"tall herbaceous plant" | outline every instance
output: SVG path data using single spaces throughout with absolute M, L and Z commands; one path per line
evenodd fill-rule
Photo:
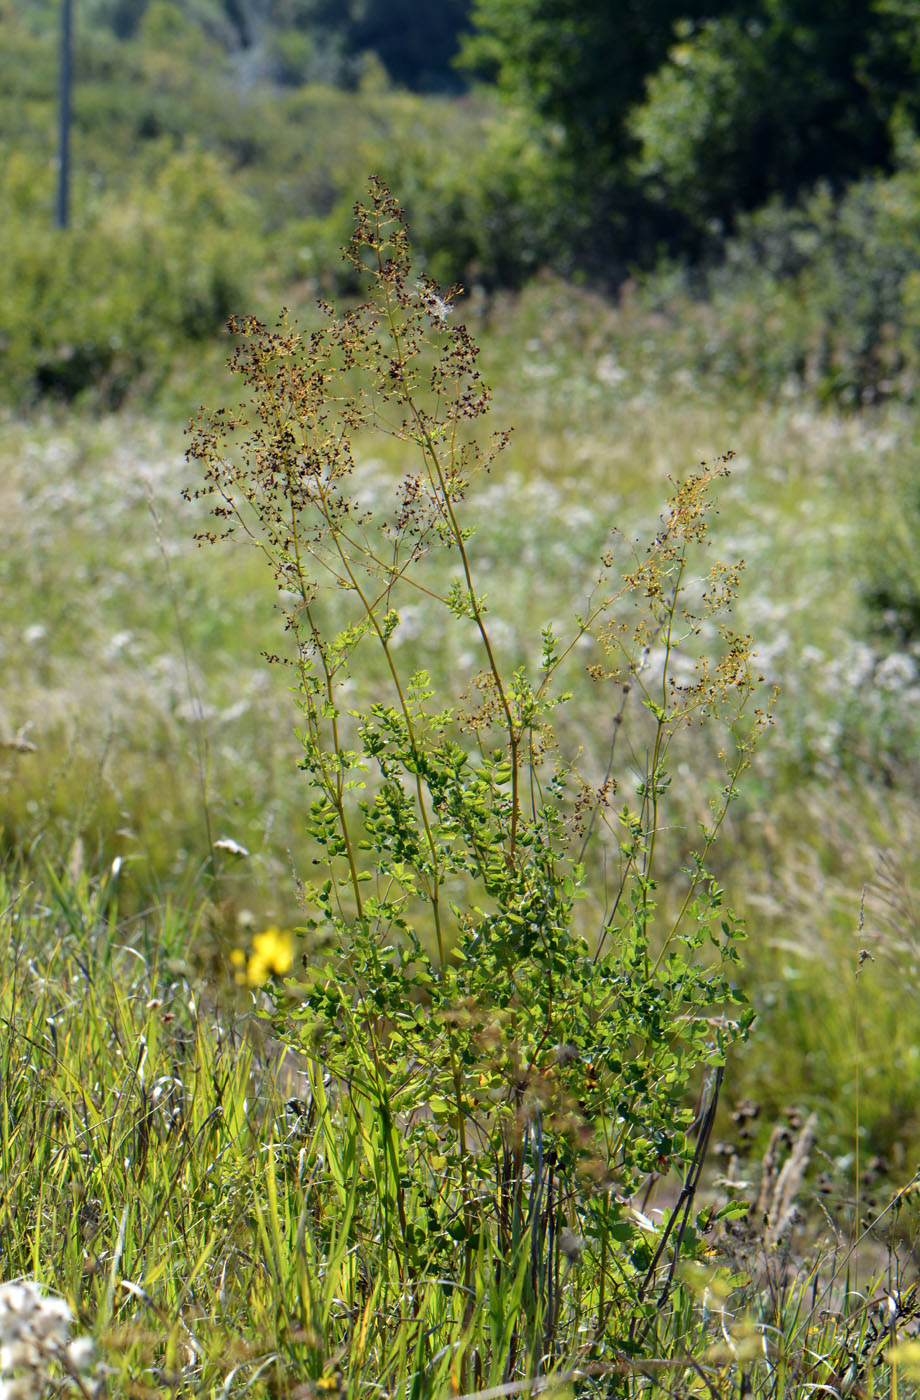
M 485 1307 L 501 1375 L 590 1344 L 638 1336 L 637 1320 L 673 1278 L 676 1253 L 697 1237 L 688 1220 L 701 1127 L 728 1048 L 749 1023 L 729 978 L 740 932 L 706 867 L 712 844 L 765 717 L 754 705 L 749 642 L 717 621 L 733 598 L 739 566 L 701 565 L 709 489 L 728 466 L 704 467 L 677 488 L 647 549 L 616 543 L 598 560 L 591 594 L 564 633 L 544 625 L 531 666 L 509 667 L 491 633 L 487 596 L 502 592 L 495 566 L 477 576 L 476 485 L 499 467 L 507 434 L 475 437 L 490 402 L 477 365 L 477 347 L 430 281 L 414 273 L 400 207 L 376 181 L 345 254 L 371 289 L 365 303 L 340 315 L 324 304 L 322 328 L 309 334 L 244 318 L 232 367 L 244 387 L 242 407 L 200 418 L 190 448 L 215 525 L 201 540 L 243 536 L 267 557 L 278 589 L 290 651 L 268 658 L 293 667 L 316 878 L 304 882 L 304 968 L 271 993 L 275 1031 L 315 1065 L 313 1115 L 327 1127 L 327 1181 L 339 1222 L 314 1217 L 311 1227 L 353 1236 L 350 1268 L 417 1300 L 430 1285 L 467 1321 Z M 671 807 L 669 757 L 678 734 L 701 721 L 719 729 L 724 778 L 692 858 L 662 871 Z M 406 605 L 477 660 L 456 696 L 406 662 L 399 630 Z M 361 503 L 355 459 L 375 433 L 399 443 L 401 470 L 384 505 Z M 690 1183 L 681 1218 L 658 1228 L 632 1206 L 639 1185 L 671 1169 Z M 566 753 L 559 713 L 586 700 L 604 737 L 599 762 L 584 744 Z M 676 648 L 689 647 L 693 659 L 678 669 Z

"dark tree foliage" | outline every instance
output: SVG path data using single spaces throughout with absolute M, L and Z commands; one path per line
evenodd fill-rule
M 615 188 L 622 203 L 624 185 L 632 184 L 658 206 L 664 224 L 678 214 L 698 228 L 714 217 L 728 223 L 742 209 L 756 207 L 774 194 L 790 199 L 822 178 L 839 186 L 867 171 L 891 165 L 891 120 L 896 111 L 915 115 L 920 48 L 920 0 L 621 0 L 473 0 L 474 37 L 465 45 L 465 61 L 483 76 L 492 76 L 509 97 L 562 128 L 574 176 L 593 189 Z
M 773 195 L 792 200 L 821 180 L 838 189 L 870 170 L 890 168 L 893 152 L 891 118 L 915 107 L 909 25 L 906 18 L 872 0 L 763 0 L 755 17 L 736 14 L 686 29 L 666 62 L 648 81 L 646 100 L 633 114 L 632 126 L 642 145 L 639 173 L 657 185 L 663 200 L 694 218 L 730 221 L 739 210 L 757 207 Z
M 473 0 L 472 16 L 475 32 L 463 47 L 463 65 L 496 82 L 508 96 L 563 127 L 571 143 L 582 154 L 618 157 L 627 138 L 625 123 L 630 109 L 644 97 L 646 77 L 665 62 L 677 22 L 686 18 L 702 18 L 730 7 L 730 0 L 548 0 Z
M 313 21 L 339 36 L 346 53 L 352 57 L 371 51 L 378 56 L 393 81 L 417 91 L 440 91 L 461 87 L 461 81 L 453 63 L 463 31 L 469 27 L 470 0 L 369 0 L 314 0 Z

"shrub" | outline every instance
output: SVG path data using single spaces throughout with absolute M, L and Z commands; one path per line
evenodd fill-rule
M 915 250 L 920 229 L 920 161 L 913 137 L 904 136 L 900 144 L 900 167 L 893 175 L 862 180 L 839 196 L 824 186 L 793 207 L 775 203 L 739 220 L 735 233 L 717 252 L 715 264 L 682 273 L 671 265 L 647 280 L 649 304 L 666 307 L 674 324 L 667 337 L 673 357 L 682 353 L 686 363 L 720 380 L 729 388 L 745 387 L 762 394 L 805 389 L 822 401 L 857 407 L 890 398 L 913 400 L 920 377 L 920 319 Z
M 65 233 L 50 228 L 47 210 L 39 201 L 36 165 L 26 158 L 10 160 L 4 173 L 5 255 L 0 272 L 0 289 L 7 311 L 7 332 L 0 346 L 0 383 L 4 397 L 32 399 L 46 394 L 70 400 L 88 391 L 104 404 L 117 405 L 135 379 L 163 377 L 175 348 L 213 336 L 242 301 L 247 280 L 248 204 L 228 184 L 219 164 L 211 157 L 191 152 L 167 159 L 149 188 L 126 201 L 102 195 L 83 219 Z

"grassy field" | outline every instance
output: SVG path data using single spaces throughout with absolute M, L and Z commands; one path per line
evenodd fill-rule
M 370 1096 L 344 1095 L 335 1127 L 315 1062 L 283 1050 L 237 971 L 254 932 L 299 927 L 298 879 L 313 878 L 290 672 L 261 660 L 283 638 L 274 580 L 252 550 L 197 548 L 203 510 L 181 499 L 197 468 L 184 460 L 183 418 L 54 414 L 5 421 L 0 450 L 0 513 L 6 522 L 0 636 L 5 684 L 0 711 L 4 942 L 3 1275 L 27 1275 L 68 1297 L 80 1329 L 96 1333 L 113 1394 L 438 1395 L 524 1384 L 535 1368 L 583 1366 L 578 1394 L 872 1394 L 910 1386 L 913 1342 L 890 1365 L 886 1348 L 910 1328 L 915 1213 L 909 1188 L 920 1148 L 916 909 L 919 654 L 877 601 L 890 576 L 909 577 L 911 496 L 919 449 L 912 416 L 900 406 L 840 414 L 792 392 L 772 403 L 735 397 L 672 363 L 641 315 L 548 280 L 519 297 L 465 307 L 493 393 L 492 426 L 514 428 L 510 445 L 474 493 L 472 555 L 487 592 L 492 637 L 508 667 L 538 662 L 542 627 L 563 624 L 591 591 L 603 549 L 649 538 L 674 481 L 725 452 L 734 454 L 709 531 L 712 558 L 745 561 L 732 626 L 753 636 L 763 695 L 779 687 L 773 721 L 725 821 L 710 865 L 748 933 L 738 976 L 757 1014 L 749 1038 L 730 1053 L 704 1192 L 710 1203 L 751 1200 L 753 1224 L 724 1221 L 664 1312 L 649 1307 L 644 1346 L 629 1352 L 583 1242 L 557 1248 L 554 1346 L 507 1360 L 526 1269 L 500 1277 L 483 1241 L 468 1290 L 406 1285 L 375 1165 L 395 1151 Z M 705 731 L 686 731 L 672 760 L 672 827 L 662 835 L 678 866 L 722 781 L 716 746 Z M 451 694 L 464 684 L 473 660 L 423 603 L 403 614 L 397 645 Z M 560 736 L 591 774 L 603 772 L 611 715 L 587 705 L 560 721 Z M 402 467 L 400 444 L 358 441 L 356 495 L 372 509 Z M 681 1187 L 665 1174 L 634 1208 L 659 1229 Z M 383 676 L 369 666 L 347 695 L 357 713 L 379 697 Z M 638 728 L 620 754 L 624 791 L 643 769 Z M 450 1211 L 410 1198 L 411 1218 L 436 1217 L 443 1241 Z M 881 1322 L 867 1301 L 881 1284 L 895 1300 Z M 214 378 L 208 402 L 234 401 L 230 378 Z M 589 938 L 603 910 L 587 899 L 579 923 Z M 663 908 L 680 896 L 659 887 Z

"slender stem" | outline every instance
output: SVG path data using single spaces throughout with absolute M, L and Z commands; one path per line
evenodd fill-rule
M 706 862 L 728 810 L 737 793 L 740 778 L 750 762 L 749 749 L 742 744 L 735 767 L 729 772 L 729 782 L 723 793 L 723 803 L 714 823 L 707 831 L 697 873 L 692 879 L 670 931 L 659 952 L 651 971 L 653 976 L 658 971 L 671 943 L 676 935 L 684 919 L 702 880 Z
M 310 607 L 312 588 L 306 577 L 301 548 L 300 523 L 293 493 L 294 469 L 285 450 L 283 461 L 287 485 L 290 516 L 290 537 L 294 553 L 294 563 L 299 590 L 323 673 L 332 737 L 333 751 L 337 759 L 336 777 L 331 793 L 324 765 L 323 770 L 324 785 L 333 803 L 346 851 L 350 878 L 359 920 L 364 921 L 364 912 L 357 864 L 344 799 L 344 771 L 332 674 L 328 666 L 318 629 L 314 621 Z M 271 394 L 271 402 L 279 440 L 283 441 L 281 414 L 277 398 Z M 306 697 L 309 693 L 302 654 L 300 664 L 302 684 L 301 693 Z
M 420 410 L 409 386 L 402 340 L 393 310 L 391 291 L 385 275 L 379 245 L 377 251 L 379 279 L 383 288 L 389 328 L 396 352 L 396 363 L 403 400 L 412 415 L 420 436 L 423 455 L 429 477 L 440 493 L 439 506 L 449 522 L 452 540 L 460 556 L 471 614 L 478 628 L 507 727 L 511 762 L 512 810 L 508 857 L 511 864 L 515 861 L 519 815 L 519 770 L 518 753 L 520 737 L 473 584 L 471 564 L 444 474 L 438 450 L 431 432 L 430 420 Z M 456 441 L 455 437 L 451 450 L 453 455 Z

